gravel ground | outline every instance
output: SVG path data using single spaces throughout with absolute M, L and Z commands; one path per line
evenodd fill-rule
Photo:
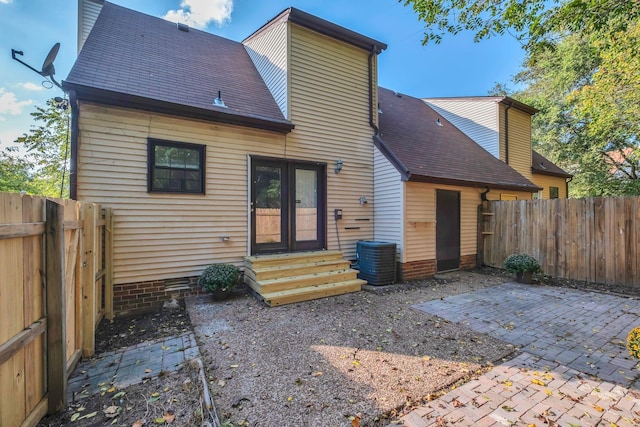
M 506 282 L 504 277 L 465 272 L 444 274 L 439 280 L 428 280 L 395 285 L 388 292 L 363 292 L 273 308 L 265 307 L 251 296 L 241 296 L 227 302 L 214 302 L 207 295 L 188 299 L 187 305 L 210 381 L 219 416 L 236 426 L 321 426 L 384 425 L 416 405 L 433 398 L 459 381 L 468 379 L 502 358 L 511 357 L 515 349 L 506 343 L 410 308 L 413 304 L 467 292 Z

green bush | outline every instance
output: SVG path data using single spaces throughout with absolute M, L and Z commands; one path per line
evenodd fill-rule
M 232 264 L 224 264 L 213 264 L 205 269 L 199 278 L 198 283 L 203 289 L 209 292 L 218 291 L 228 291 L 232 290 L 237 286 L 240 274 L 239 268 Z
M 536 273 L 541 272 L 541 267 L 539 262 L 533 257 L 527 254 L 512 254 L 505 259 L 504 264 L 505 269 L 511 273 L 515 274 L 523 272 L 527 272 Z
M 627 337 L 627 348 L 631 356 L 637 359 L 640 359 L 640 327 L 636 327 L 630 331 Z

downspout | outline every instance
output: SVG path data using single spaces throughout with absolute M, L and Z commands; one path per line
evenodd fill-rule
M 513 105 L 513 102 L 510 102 L 505 110 L 505 163 L 509 165 L 509 132 L 508 117 L 508 113 L 509 109 L 511 109 Z
M 378 135 L 379 131 L 378 127 L 377 127 L 373 118 L 374 111 L 373 106 L 373 57 L 380 52 L 379 48 L 377 46 L 373 45 L 369 54 L 368 59 L 368 83 L 369 89 L 369 123 L 370 127 L 374 130 L 374 135 Z
M 565 193 L 567 200 L 569 197 L 569 183 L 572 181 L 573 177 L 568 177 L 565 181 Z
M 480 267 L 484 265 L 484 239 L 486 235 L 483 234 L 486 216 L 484 215 L 485 211 L 486 202 L 488 201 L 487 195 L 491 190 L 489 186 L 485 186 L 485 191 L 480 193 L 481 203 L 477 207 L 477 237 L 476 260 L 476 266 Z
M 68 91 L 71 108 L 71 132 L 70 143 L 71 147 L 69 184 L 70 182 L 70 198 L 77 201 L 77 165 L 79 142 L 79 111 L 76 94 L 74 90 Z

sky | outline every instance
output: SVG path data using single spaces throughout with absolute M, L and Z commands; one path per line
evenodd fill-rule
M 283 10 L 292 6 L 387 44 L 388 48 L 379 55 L 379 85 L 415 97 L 484 96 L 497 82 L 508 83 L 519 70 L 524 57 L 524 51 L 513 37 L 506 35 L 474 43 L 472 34 L 446 35 L 441 44 L 422 45 L 424 27 L 413 10 L 395 0 L 111 0 L 111 2 L 148 14 L 174 21 L 179 21 L 229 39 L 241 41 Z M 23 51 L 22 60 L 39 70 L 47 54 L 56 42 L 62 43 L 54 64 L 56 81 L 64 80 L 70 71 L 77 54 L 77 0 L 0 0 L 0 149 L 13 145 L 15 138 L 28 131 L 33 122 L 30 114 L 38 106 L 43 106 L 48 98 L 64 95 L 57 87 L 46 89 L 42 83 L 44 78 L 11 59 L 11 49 Z

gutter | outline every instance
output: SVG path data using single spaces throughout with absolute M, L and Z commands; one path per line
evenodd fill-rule
M 71 126 L 70 143 L 71 147 L 70 162 L 70 172 L 69 176 L 70 182 L 70 198 L 77 201 L 77 164 L 79 144 L 79 117 L 80 111 L 79 109 L 75 90 L 69 90 L 68 92 L 71 109 Z
M 369 123 L 370 127 L 374 130 L 374 135 L 379 135 L 379 129 L 376 125 L 373 118 L 373 110 L 374 112 L 373 103 L 373 56 L 381 52 L 379 48 L 375 45 L 373 45 L 370 52 L 368 56 L 368 76 L 369 98 Z
M 509 102 L 509 104 L 507 104 L 507 108 L 505 110 L 505 163 L 509 165 L 509 131 L 508 112 L 513 106 L 513 102 Z

